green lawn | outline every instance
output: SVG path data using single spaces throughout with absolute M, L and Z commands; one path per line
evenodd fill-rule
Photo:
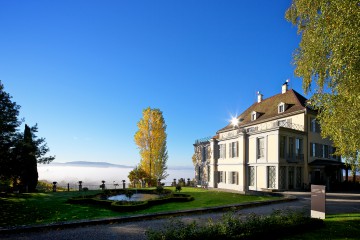
M 65 201 L 72 197 L 84 195 L 91 195 L 101 192 L 99 191 L 77 192 L 37 193 L 0 196 L 0 227 L 4 227 L 26 225 L 42 224 L 67 221 L 85 219 L 92 219 L 140 214 L 182 210 L 206 207 L 219 206 L 247 202 L 268 200 L 274 198 L 261 196 L 251 196 L 232 193 L 200 189 L 201 188 L 189 188 L 183 187 L 182 193 L 189 194 L 195 198 L 195 201 L 180 203 L 170 203 L 154 206 L 147 209 L 130 213 L 122 213 L 116 212 L 97 206 L 89 205 L 69 204 Z
M 360 213 L 352 213 L 350 214 L 345 214 L 327 215 L 325 221 L 324 219 L 325 226 L 324 228 L 318 229 L 314 231 L 308 232 L 290 237 L 284 238 L 287 239 L 345 239 L 359 239 L 360 235 Z

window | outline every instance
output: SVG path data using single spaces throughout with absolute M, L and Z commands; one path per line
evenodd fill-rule
M 253 112 L 251 115 L 251 119 L 252 121 L 256 120 L 256 112 Z
M 238 172 L 229 172 L 230 176 L 229 183 L 232 184 L 238 184 Z
M 314 143 L 310 143 L 310 155 L 311 157 L 315 157 L 316 153 L 316 144 Z
M 207 155 L 207 148 L 204 146 L 202 149 L 202 160 L 203 162 L 206 161 Z
M 333 159 L 337 159 L 337 156 L 333 154 L 336 152 L 336 147 L 329 146 L 331 147 L 329 147 L 330 149 L 329 154 L 330 152 L 330 157 Z
M 289 149 L 288 154 L 289 152 L 289 158 L 292 159 L 293 159 L 295 155 L 294 154 L 294 139 L 293 137 L 289 137 Z
M 249 166 L 249 186 L 255 186 L 255 167 L 251 166 Z
M 329 146 L 327 145 L 323 145 L 323 157 L 325 158 L 329 158 Z
M 296 143 L 295 141 L 296 149 L 296 158 L 298 159 L 302 159 L 303 157 L 303 139 L 300 138 L 296 138 Z
M 315 156 L 318 157 L 323 157 L 323 145 L 321 144 L 316 144 L 316 151 Z
M 278 111 L 280 113 L 284 112 L 284 105 L 280 105 Z
M 219 184 L 221 182 L 222 183 L 226 183 L 226 172 L 224 171 L 219 171 Z
M 238 143 L 237 141 L 235 142 L 229 143 L 229 157 L 232 158 L 238 157 Z
M 265 148 L 264 144 L 265 146 L 264 142 L 264 138 L 258 138 L 257 141 L 257 158 L 260 159 L 258 158 L 263 158 L 264 156 L 264 146 Z
M 320 126 L 318 122 L 315 118 L 310 118 L 310 131 L 313 132 L 320 133 Z
M 286 136 L 280 136 L 280 158 L 285 158 L 286 144 Z
M 201 181 L 201 168 L 199 165 L 198 170 L 198 181 Z
M 219 146 L 220 156 L 218 157 L 222 158 L 226 158 L 226 144 L 222 144 L 220 145 Z
M 313 157 L 323 157 L 323 146 L 322 144 L 314 143 L 310 143 L 310 156 Z
M 276 167 L 274 166 L 268 166 L 267 169 L 267 174 L 268 180 L 267 178 L 268 188 L 276 188 Z
M 282 102 L 278 105 L 278 113 L 283 113 L 286 109 L 286 104 Z

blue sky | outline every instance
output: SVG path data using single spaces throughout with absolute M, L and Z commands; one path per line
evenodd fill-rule
M 0 78 L 5 86 L 5 90 L 13 96 L 13 100 L 22 106 L 20 116 L 25 118 L 27 125 L 39 124 L 39 136 L 46 138 L 52 155 L 56 155 L 56 162 L 79 161 L 100 161 L 135 166 L 140 159 L 133 137 L 137 129 L 136 125 L 142 116 L 142 110 L 148 106 L 162 109 L 167 126 L 169 166 L 191 166 L 191 158 L 195 139 L 214 135 L 216 131 L 228 124 L 232 115 L 239 114 L 256 101 L 256 92 L 261 91 L 265 98 L 281 92 L 281 84 L 289 78 L 291 87 L 303 94 L 300 80 L 293 75 L 292 55 L 300 40 L 295 28 L 285 20 L 284 13 L 292 1 L 211 1 L 207 0 L 163 1 L 130 0 L 126 1 L 0 1 Z

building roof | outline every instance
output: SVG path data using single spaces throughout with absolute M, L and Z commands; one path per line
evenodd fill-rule
M 278 94 L 263 100 L 259 103 L 257 102 L 252 105 L 236 118 L 239 120 L 239 127 L 250 125 L 257 124 L 265 120 L 276 117 L 281 118 L 286 115 L 306 109 L 307 107 L 306 105 L 307 99 L 293 89 L 290 89 L 283 93 Z M 287 107 L 284 112 L 278 114 L 278 105 L 281 103 L 285 103 Z M 225 127 L 219 130 L 218 133 L 233 129 L 233 125 L 230 123 Z M 255 111 L 258 115 L 256 120 L 251 121 L 251 113 Z

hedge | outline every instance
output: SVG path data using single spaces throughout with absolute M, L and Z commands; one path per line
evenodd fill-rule
M 126 191 L 133 191 L 131 190 L 125 190 L 119 189 L 121 190 L 106 190 L 100 194 L 70 198 L 67 202 L 75 204 L 90 204 L 103 206 L 115 211 L 124 212 L 140 210 L 148 208 L 148 207 L 167 203 L 174 202 L 186 202 L 194 200 L 194 198 L 187 194 L 172 194 L 172 190 L 165 189 L 161 192 L 164 194 L 167 194 L 167 196 L 163 196 L 159 198 L 146 201 L 118 201 L 106 200 L 110 196 L 121 194 L 125 194 Z M 141 189 L 135 191 L 138 193 L 159 194 L 156 190 Z

